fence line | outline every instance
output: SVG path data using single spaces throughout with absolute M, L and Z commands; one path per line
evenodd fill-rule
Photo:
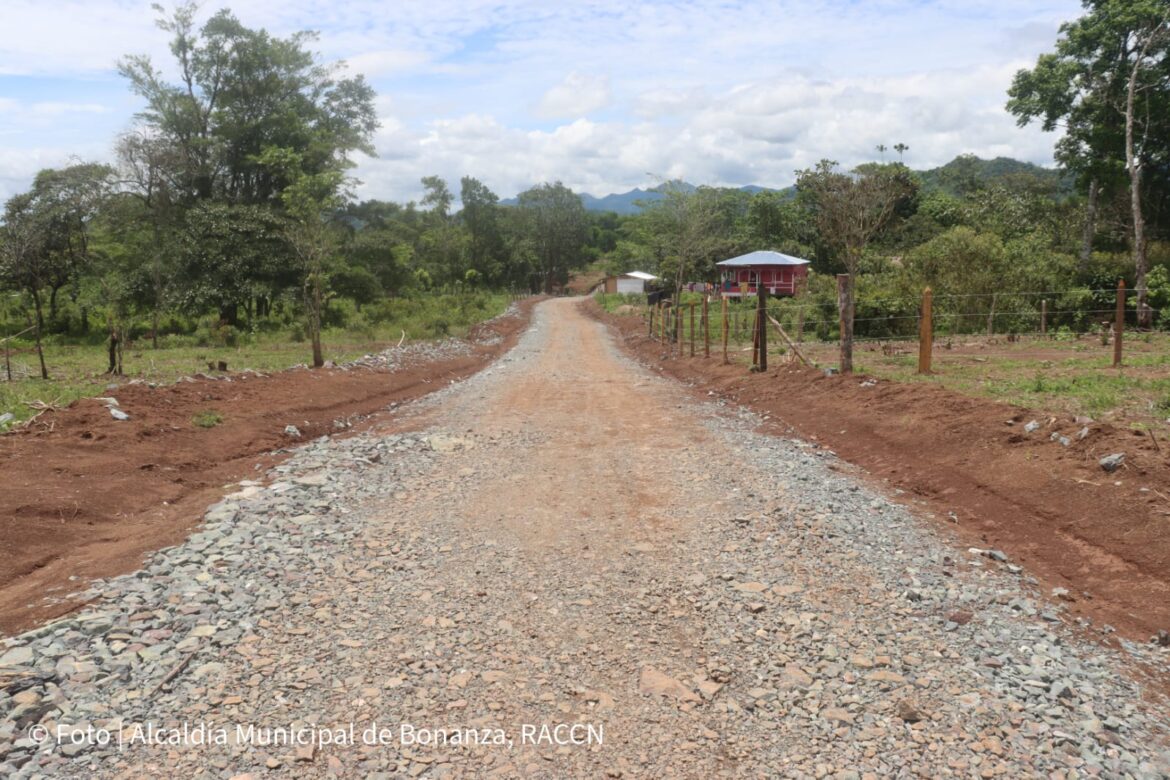
M 853 318 L 853 324 L 862 326 L 853 342 L 920 342 L 920 369 L 929 374 L 930 362 L 927 355 L 934 347 L 935 334 L 947 339 L 984 335 L 989 337 L 1006 336 L 1010 341 L 1020 337 L 1056 338 L 1065 333 L 1100 333 L 1107 341 L 1111 337 L 1118 351 L 1125 331 L 1140 332 L 1131 324 L 1139 316 L 1131 298 L 1137 293 L 1121 284 L 1115 289 L 1078 288 L 1069 290 L 925 295 L 922 300 L 882 299 L 878 303 L 906 310 L 912 307 L 917 313 Z M 828 301 L 796 303 L 793 299 L 767 300 L 760 309 L 743 299 L 721 299 L 726 332 L 715 335 L 738 345 L 750 340 L 757 355 L 761 313 L 781 332 L 790 329 L 796 342 L 788 341 L 790 350 L 798 354 L 796 343 L 810 341 L 828 343 L 840 338 L 840 318 L 806 319 L 805 312 L 811 308 L 826 315 L 836 307 Z M 696 337 L 708 341 L 711 338 L 712 317 L 700 317 L 698 325 L 685 315 L 694 311 L 695 302 L 683 301 L 677 304 L 658 304 L 650 316 L 649 334 L 668 345 L 678 344 L 680 358 L 689 342 L 693 354 Z M 935 311 L 935 303 L 938 301 L 991 299 L 991 308 L 982 311 Z M 1086 301 L 1088 308 L 1069 308 L 1062 296 L 1111 293 L 1117 305 L 1104 309 L 1104 300 Z M 1010 303 L 1013 297 L 1049 296 L 1035 302 L 1036 308 L 1021 308 L 1019 305 L 1003 311 L 994 308 L 997 301 Z M 1144 310 L 1164 324 L 1168 310 L 1149 307 Z M 1049 297 L 1066 303 L 1060 308 L 1049 308 Z M 855 305 L 857 308 L 875 305 L 866 303 L 863 296 Z M 876 335 L 872 331 L 888 325 L 888 332 Z M 976 321 L 987 326 L 973 328 L 965 323 Z M 702 300 L 705 309 L 708 302 L 706 295 Z

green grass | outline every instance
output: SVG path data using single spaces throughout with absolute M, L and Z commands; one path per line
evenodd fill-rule
M 917 375 L 917 353 L 894 355 L 865 351 L 857 353 L 858 371 L 896 381 L 934 383 L 968 395 L 986 397 L 1039 410 L 1108 419 L 1119 424 L 1167 429 L 1170 416 L 1170 334 L 1158 333 L 1126 339 L 1123 365 L 1119 370 L 1112 367 L 1112 346 L 1102 346 L 1099 340 L 1060 341 L 1031 338 L 1015 343 L 1003 342 L 981 348 L 956 348 L 955 352 L 935 350 L 932 376 Z M 835 345 L 817 345 L 811 349 L 818 360 L 830 365 L 835 363 Z M 902 345 L 917 350 L 913 342 Z
M 311 348 L 298 321 L 264 332 L 234 334 L 235 345 L 215 344 L 208 333 L 163 337 L 159 349 L 152 349 L 149 339 L 140 339 L 124 348 L 122 378 L 104 374 L 108 361 L 104 344 L 74 344 L 48 343 L 43 348 L 51 379 L 40 380 L 39 364 L 31 342 L 13 342 L 11 359 L 14 381 L 6 382 L 0 350 L 0 414 L 11 411 L 19 422 L 37 413 L 28 403 L 39 402 L 63 407 L 80 398 L 108 395 L 120 384 L 136 379 L 163 384 L 208 370 L 208 362 L 227 361 L 230 371 L 252 370 L 269 373 L 311 363 Z M 406 299 L 393 299 L 365 306 L 361 312 L 349 312 L 347 327 L 326 328 L 322 335 L 326 360 L 341 363 L 396 345 L 405 332 L 406 342 L 464 336 L 472 325 L 502 314 L 512 299 L 506 294 L 483 293 L 469 296 L 438 295 Z
M 959 393 L 993 399 L 1046 412 L 1085 415 L 1127 426 L 1148 427 L 1170 432 L 1170 333 L 1159 332 L 1125 336 L 1123 368 L 1112 368 L 1112 345 L 1102 345 L 1097 334 L 1076 337 L 1067 333 L 1047 340 L 1032 336 L 1012 343 L 1002 336 L 993 341 L 974 335 L 937 338 L 933 361 L 934 375 L 917 375 L 917 345 L 914 341 L 888 342 L 897 348 L 887 355 L 873 342 L 859 342 L 855 348 L 855 371 L 883 379 L 937 384 Z M 753 316 L 750 306 L 736 306 L 738 328 L 731 333 L 731 359 L 744 363 L 750 359 L 741 347 L 752 344 L 748 326 Z M 806 338 L 800 349 L 820 366 L 837 366 L 838 344 Z M 646 317 L 646 308 L 628 299 L 632 296 L 596 295 L 599 305 L 612 313 L 627 304 L 636 304 L 630 314 Z M 770 328 L 769 351 L 775 361 L 783 361 L 784 346 Z M 721 325 L 717 307 L 711 315 L 712 345 L 718 343 Z M 689 313 L 682 322 L 684 345 L 689 345 Z M 954 349 L 937 348 L 950 340 Z
M 594 300 L 607 312 L 612 313 L 621 307 L 626 306 L 634 307 L 640 311 L 644 310 L 646 306 L 646 295 L 642 293 L 609 293 L 599 292 L 594 295 Z
M 217 411 L 213 410 L 205 410 L 196 414 L 192 419 L 192 423 L 198 427 L 208 429 L 215 427 L 223 422 L 223 415 Z

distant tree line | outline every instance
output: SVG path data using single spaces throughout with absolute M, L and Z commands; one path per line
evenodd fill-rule
M 343 76 L 338 65 L 321 64 L 310 50 L 312 32 L 280 38 L 244 26 L 226 9 L 197 26 L 195 3 L 185 3 L 169 14 L 157 7 L 173 60 L 165 70 L 144 56 L 125 56 L 118 65 L 130 88 L 146 102 L 135 127 L 117 141 L 114 164 L 81 163 L 39 173 L 30 189 L 6 202 L 0 232 L 0 286 L 20 294 L 16 305 L 7 302 L 8 317 L 21 325 L 23 308 L 39 344 L 43 334 L 107 334 L 111 347 L 111 372 L 119 369 L 114 345 L 144 334 L 157 346 L 160 336 L 210 316 L 223 329 L 244 328 L 275 315 L 299 317 L 313 346 L 314 364 L 323 363 L 319 334 L 334 300 L 347 299 L 357 306 L 417 291 L 487 287 L 535 291 L 555 289 L 590 258 L 589 239 L 598 220 L 586 214 L 578 197 L 560 183 L 539 185 L 521 194 L 517 208 L 500 207 L 498 197 L 474 177 L 461 180 L 459 212 L 447 184 L 436 177 L 425 177 L 422 203 L 353 202 L 349 175 L 355 153 L 373 154 L 374 92 L 361 76 Z M 168 81 L 163 71 L 178 73 L 178 81 Z

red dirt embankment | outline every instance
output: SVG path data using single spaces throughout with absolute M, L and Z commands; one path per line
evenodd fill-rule
M 925 502 L 962 544 L 1002 550 L 1049 588 L 1067 588 L 1070 614 L 1091 616 L 1097 626 L 1107 623 L 1139 642 L 1170 626 L 1170 442 L 1158 449 L 1146 434 L 1092 422 L 1085 440 L 1076 437 L 1082 427 L 1066 415 L 1050 423 L 1053 416 L 983 399 L 968 397 L 932 385 L 883 382 L 864 388 L 862 375 L 825 377 L 822 372 L 784 363 L 763 374 L 750 374 L 743 365 L 724 366 L 714 344 L 712 358 L 667 358 L 664 346 L 648 338 L 641 318 L 606 315 L 591 300 L 589 310 L 612 328 L 627 351 L 668 375 L 772 417 L 767 426 L 780 434 L 792 432 L 828 447 L 883 482 Z M 1124 452 L 1125 464 L 1114 474 L 1106 474 L 1097 462 L 1103 455 Z M 1049 438 L 1055 431 L 1071 438 L 1068 448 Z M 1043 425 L 1030 435 L 1023 426 L 1034 419 Z
M 32 426 L 0 437 L 0 496 L 4 510 L 0 517 L 0 635 L 13 633 L 73 610 L 79 602 L 67 596 L 91 579 L 120 574 L 139 568 L 144 553 L 181 542 L 206 508 L 224 494 L 225 487 L 242 479 L 256 478 L 281 458 L 271 452 L 334 431 L 334 420 L 377 413 L 393 402 L 409 401 L 475 373 L 512 346 L 525 327 L 536 299 L 520 303 L 521 315 L 502 317 L 474 328 L 469 338 L 470 354 L 409 363 L 389 371 L 365 368 L 285 371 L 267 376 L 231 374 L 232 382 L 198 379 L 167 386 L 127 385 L 110 392 L 132 419 L 116 422 L 103 404 L 86 398 L 60 411 L 44 413 Z M 192 416 L 210 408 L 222 413 L 224 422 L 207 430 L 194 425 Z M 303 438 L 293 440 L 282 433 L 289 423 L 299 428 Z M 366 419 L 348 430 L 361 430 L 372 422 Z

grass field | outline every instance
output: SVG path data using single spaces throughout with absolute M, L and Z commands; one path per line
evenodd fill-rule
M 1073 335 L 1065 333 L 1048 338 L 1033 336 L 1010 342 L 1004 337 L 960 336 L 937 340 L 933 358 L 933 375 L 917 375 L 917 341 L 860 341 L 855 348 L 855 371 L 884 379 L 902 382 L 929 382 L 972 396 L 986 397 L 1055 414 L 1083 415 L 1136 428 L 1151 428 L 1170 433 L 1170 334 L 1163 332 L 1125 334 L 1123 367 L 1112 369 L 1113 344 L 1103 344 L 1098 334 Z M 646 308 L 642 296 L 598 295 L 597 300 L 607 311 L 646 317 Z M 834 342 L 804 341 L 800 349 L 819 366 L 836 366 L 839 346 Z M 743 307 L 740 318 L 741 330 L 731 338 L 733 361 L 750 362 L 751 339 L 745 332 L 750 307 Z M 770 354 L 783 361 L 784 347 L 770 330 Z M 717 344 L 720 338 L 719 314 L 711 315 L 712 343 Z M 689 339 L 689 317 L 683 317 L 684 339 Z
M 932 376 L 917 375 L 917 342 L 889 342 L 885 351 L 872 344 L 860 344 L 856 359 L 861 372 L 896 381 L 935 383 L 962 393 L 991 398 L 1044 411 L 1088 416 L 1132 427 L 1170 429 L 1170 333 L 1128 334 L 1123 343 L 1125 353 L 1122 368 L 1112 368 L 1112 345 L 1103 345 L 1097 335 L 1058 340 L 1029 337 L 1013 343 L 983 336 L 953 341 L 951 350 L 935 347 Z M 829 364 L 835 363 L 836 345 L 819 343 L 808 350 L 819 361 Z
M 133 342 L 123 350 L 123 377 L 112 377 L 104 373 L 109 361 L 104 344 L 46 344 L 44 352 L 51 379 L 40 380 L 39 365 L 33 345 L 27 341 L 13 342 L 11 359 L 13 382 L 7 381 L 0 347 L 0 414 L 10 411 L 18 422 L 35 414 L 40 403 L 61 407 L 79 398 L 103 395 L 111 384 L 137 379 L 164 384 L 208 369 L 208 362 L 226 361 L 232 371 L 251 369 L 267 373 L 311 362 L 311 348 L 294 326 L 274 332 L 238 336 L 233 347 L 225 343 L 192 343 L 207 340 L 197 336 L 167 337 L 159 349 L 153 349 L 148 338 Z M 407 342 L 465 335 L 470 326 L 503 313 L 511 301 L 510 295 L 483 293 L 473 296 L 438 296 L 390 301 L 377 314 L 385 319 L 371 323 L 372 304 L 346 328 L 329 328 L 323 332 L 325 359 L 340 363 L 396 345 L 405 333 Z

